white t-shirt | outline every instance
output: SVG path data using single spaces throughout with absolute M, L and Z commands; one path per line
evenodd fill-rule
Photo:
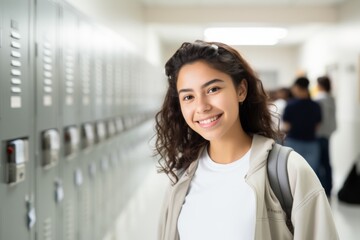
M 186 197 L 179 216 L 178 223 L 178 228 L 181 240 L 253 240 L 255 233 L 256 211 L 256 201 L 255 194 L 251 187 L 245 181 L 245 176 L 249 169 L 249 162 L 250 150 L 240 159 L 228 164 L 218 164 L 211 160 L 206 150 L 204 150 L 200 158 L 198 167 L 190 185 L 189 191 Z

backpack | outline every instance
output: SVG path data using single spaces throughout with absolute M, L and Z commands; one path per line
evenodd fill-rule
M 343 202 L 351 204 L 360 204 L 360 156 L 359 156 L 353 165 L 345 180 L 342 187 L 341 188 L 338 193 L 338 199 Z
M 287 163 L 288 157 L 290 153 L 294 149 L 288 147 L 282 146 L 280 144 L 274 143 L 273 147 L 268 156 L 267 163 L 267 170 L 269 182 L 271 187 L 273 191 L 280 203 L 282 208 L 286 214 L 286 224 L 288 228 L 293 235 L 294 229 L 293 225 L 291 221 L 291 213 L 293 202 L 293 198 L 290 187 L 288 176 L 287 167 Z

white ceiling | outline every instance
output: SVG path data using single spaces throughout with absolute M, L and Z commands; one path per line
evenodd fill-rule
M 221 5 L 236 6 L 249 6 L 258 5 L 256 6 L 265 5 L 275 5 L 280 6 L 289 5 L 293 6 L 308 5 L 330 5 L 337 4 L 347 1 L 345 0 L 138 0 L 145 5 L 150 6 L 210 6 L 208 5 L 217 6 Z
M 270 26 L 283 27 L 287 28 L 289 32 L 287 37 L 280 42 L 280 45 L 298 44 L 302 42 L 311 35 L 325 27 L 330 26 L 337 23 L 338 17 L 338 6 L 349 0 L 137 0 L 143 3 L 145 19 L 149 26 L 160 38 L 164 44 L 176 44 L 186 41 L 190 41 L 203 38 L 203 32 L 205 28 L 215 26 L 227 27 L 228 26 Z

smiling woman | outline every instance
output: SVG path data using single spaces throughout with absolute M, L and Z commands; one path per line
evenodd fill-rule
M 246 96 L 247 89 L 245 79 L 236 89 L 230 76 L 209 66 L 205 61 L 197 61 L 183 66 L 180 71 L 178 76 L 177 87 L 180 101 L 181 111 L 188 126 L 208 141 L 213 140 L 219 142 L 219 140 L 223 141 L 227 139 L 233 138 L 233 136 L 240 136 L 243 132 L 239 119 L 239 102 L 243 102 Z M 219 162 L 224 161 L 224 158 L 218 160 Z
M 293 199 L 292 223 L 295 229 L 293 236 L 286 224 L 286 215 L 271 188 L 268 181 L 266 163 L 268 155 L 276 140 L 280 141 L 280 136 L 272 123 L 271 114 L 268 109 L 268 99 L 261 82 L 249 65 L 236 50 L 222 43 L 197 41 L 193 43 L 184 43 L 169 60 L 165 66 L 169 84 L 162 108 L 156 115 L 156 154 L 160 156 L 159 163 L 161 172 L 165 172 L 170 178 L 172 182 L 165 200 L 159 234 L 159 240 L 196 240 L 200 239 L 213 240 L 224 239 L 228 240 L 243 239 L 247 240 L 326 239 L 338 239 L 327 198 L 321 185 L 312 169 L 300 155 L 294 151 L 289 154 L 288 163 L 289 180 Z

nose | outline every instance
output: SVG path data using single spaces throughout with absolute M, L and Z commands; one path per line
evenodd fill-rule
M 202 96 L 198 98 L 197 107 L 197 113 L 203 113 L 207 112 L 211 110 L 211 105 L 207 100 L 207 98 Z

